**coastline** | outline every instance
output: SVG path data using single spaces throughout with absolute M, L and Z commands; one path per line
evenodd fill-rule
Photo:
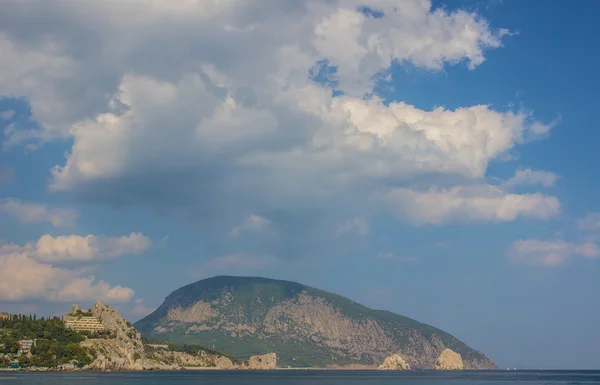
M 459 372 L 508 372 L 504 370 L 494 369 L 453 370 L 418 369 L 398 370 L 383 370 L 372 367 L 279 367 L 267 369 L 245 368 L 231 368 L 209 367 L 187 366 L 174 369 L 160 369 L 138 370 L 116 370 L 70 369 L 44 368 L 0 368 L 0 373 L 15 372 L 54 372 L 65 373 L 69 372 L 88 373 L 129 373 L 152 372 L 206 371 L 219 371 L 228 372 L 247 371 L 258 372 L 281 371 L 347 371 L 388 373 L 409 372 L 413 373 L 424 372 L 451 372 L 455 373 Z M 517 371 L 528 371 L 532 372 L 543 371 L 573 371 L 569 369 L 555 370 L 521 369 Z M 512 370 L 509 372 L 515 372 L 518 370 Z

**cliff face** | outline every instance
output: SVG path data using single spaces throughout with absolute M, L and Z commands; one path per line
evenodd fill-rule
M 89 339 L 81 343 L 81 345 L 89 348 L 96 352 L 96 359 L 84 369 L 93 370 L 164 370 L 177 369 L 179 366 L 169 365 L 160 361 L 147 358 L 144 349 L 140 333 L 131 325 L 126 321 L 115 311 L 102 303 L 97 301 L 91 311 L 94 316 L 98 318 L 105 328 L 111 333 L 110 338 L 104 339 Z
M 261 278 L 215 277 L 189 285 L 173 292 L 156 311 L 137 323 L 136 327 L 149 337 L 183 343 L 211 346 L 237 356 L 248 356 L 266 351 L 276 352 L 281 366 L 307 366 L 378 365 L 387 357 L 399 352 L 410 367 L 432 369 L 441 353 L 448 347 L 462 354 L 465 367 L 471 369 L 494 369 L 496 365 L 483 354 L 472 349 L 451 335 L 433 327 L 393 313 L 373 310 L 340 296 L 295 283 Z
M 272 354 L 263 356 L 251 357 L 249 361 L 238 361 L 234 362 L 228 357 L 202 352 L 195 355 L 152 348 L 144 345 L 140 333 L 130 324 L 126 321 L 113 309 L 98 301 L 90 311 L 98 319 L 110 334 L 108 338 L 88 339 L 80 344 L 96 352 L 96 359 L 84 369 L 89 370 L 110 371 L 131 370 L 175 370 L 185 368 L 252 369 L 276 369 L 276 356 Z

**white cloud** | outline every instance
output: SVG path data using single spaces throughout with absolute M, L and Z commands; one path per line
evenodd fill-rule
M 434 9 L 428 0 L 377 0 L 267 1 L 245 0 L 199 1 L 140 0 L 125 2 L 87 1 L 83 15 L 70 0 L 32 1 L 5 0 L 0 18 L 0 94 L 26 98 L 41 130 L 24 130 L 16 126 L 8 132 L 5 146 L 43 142 L 65 136 L 73 141 L 65 161 L 52 169 L 51 191 L 68 190 L 96 202 L 146 205 L 162 209 L 197 210 L 208 223 L 219 220 L 232 224 L 231 213 L 258 212 L 278 222 L 287 216 L 301 216 L 310 209 L 335 223 L 372 214 L 369 197 L 396 185 L 387 195 L 393 208 L 422 224 L 455 220 L 481 220 L 512 220 L 520 216 L 547 218 L 559 210 L 557 199 L 537 194 L 473 193 L 472 187 L 439 188 L 422 193 L 404 188 L 416 177 L 447 180 L 481 182 L 489 164 L 532 138 L 546 135 L 551 125 L 538 121 L 526 110 L 497 111 L 486 105 L 424 110 L 400 101 L 389 102 L 372 94 L 376 79 L 384 79 L 392 61 L 434 71 L 464 62 L 470 70 L 484 63 L 486 50 L 500 47 L 507 31 L 493 28 L 475 12 Z M 331 66 L 330 78 L 344 95 L 332 97 L 331 89 L 309 77 L 325 64 Z M 438 216 L 421 202 L 439 197 L 446 206 Z M 356 11 L 363 5 L 381 10 L 385 17 L 374 19 Z M 232 236 L 260 225 L 243 223 L 231 230 Z M 31 23 L 35 14 L 44 14 L 46 23 Z M 367 227 L 351 224 L 360 234 Z M 416 209 L 406 206 L 416 201 Z
M 101 235 L 94 235 L 80 236 L 76 235 L 60 236 L 55 237 L 48 235 L 44 235 L 37 241 L 33 252 L 36 258 L 48 262 L 79 261 L 91 261 L 99 259 L 106 259 L 115 258 L 124 255 L 140 254 L 148 250 L 152 246 L 152 241 L 141 233 L 131 233 L 130 235 L 118 237 L 108 237 Z
M 564 264 L 567 260 L 574 257 L 595 258 L 600 258 L 600 249 L 596 244 L 590 243 L 570 243 L 558 240 L 556 241 L 544 241 L 536 239 L 529 239 L 527 240 L 520 240 L 513 243 L 508 253 L 509 258 L 515 262 L 535 266 L 556 266 Z
M 26 203 L 17 199 L 7 198 L 0 202 L 0 211 L 15 218 L 22 223 L 39 223 L 48 222 L 57 227 L 69 227 L 73 226 L 78 215 L 76 210 L 72 209 L 51 208 L 44 204 L 30 203 Z
M 137 298 L 134 302 L 134 306 L 132 310 L 132 314 L 139 317 L 144 317 L 156 310 L 156 307 L 149 307 L 145 305 L 145 300 L 141 298 Z
M 338 237 L 346 235 L 356 235 L 363 236 L 367 235 L 370 231 L 370 226 L 366 219 L 361 217 L 356 217 L 349 220 L 343 222 L 339 224 L 335 234 Z
M 15 111 L 13 110 L 7 110 L 0 113 L 0 118 L 2 118 L 4 120 L 8 120 L 12 118 L 15 114 Z
M 68 284 L 61 288 L 58 297 L 58 301 L 82 301 L 91 299 L 95 299 L 107 302 L 117 303 L 122 302 L 128 302 L 133 296 L 135 292 L 131 289 L 126 287 L 118 286 L 111 287 L 108 283 L 101 281 L 94 283 L 96 279 L 92 276 L 87 277 L 80 277 L 68 282 Z
M 131 288 L 117 286 L 111 286 L 103 281 L 96 281 L 94 277 L 89 275 L 83 270 L 73 270 L 55 267 L 49 264 L 39 262 L 30 256 L 28 250 L 24 247 L 2 244 L 0 248 L 0 300 L 11 301 L 18 301 L 34 299 L 41 299 L 51 301 L 63 301 L 67 302 L 98 299 L 110 303 L 128 302 L 135 294 Z
M 183 185 L 165 192 L 196 190 L 196 195 L 205 197 L 205 203 L 226 199 L 232 204 L 265 205 L 270 208 L 293 205 L 302 200 L 318 205 L 325 199 L 329 208 L 338 204 L 333 202 L 340 197 L 355 194 L 353 201 L 363 205 L 370 194 L 363 186 L 374 189 L 390 178 L 401 180 L 417 175 L 436 173 L 482 178 L 490 161 L 515 145 L 527 127 L 525 114 L 501 114 L 480 106 L 454 111 L 437 109 L 428 113 L 398 102 L 385 107 L 381 101 L 372 99 L 367 101 L 346 97 L 331 99 L 318 85 L 307 86 L 305 94 L 294 94 L 294 98 L 308 98 L 294 101 L 301 113 L 314 115 L 310 106 L 320 97 L 325 97 L 326 112 L 314 116 L 318 129 L 308 137 L 307 142 L 294 144 L 289 150 L 272 150 L 253 140 L 229 144 L 240 151 L 232 154 L 222 153 L 219 146 L 209 145 L 207 141 L 189 141 L 184 129 L 179 137 L 154 125 L 167 117 L 137 115 L 137 87 L 147 81 L 132 78 L 119 97 L 126 99 L 131 109 L 123 116 L 105 116 L 73 128 L 75 144 L 65 166 L 54 169 L 54 190 L 72 189 L 90 194 L 105 190 L 125 190 L 103 186 L 105 180 L 122 181 L 144 179 L 147 171 L 152 170 L 154 179 L 172 179 L 173 173 L 162 174 L 161 158 L 153 155 L 165 152 L 172 153 L 171 166 L 175 170 L 192 170 L 194 164 L 212 164 L 222 173 L 210 182 L 211 187 L 193 182 L 205 178 L 214 178 L 212 173 L 206 174 L 204 170 L 173 182 Z M 132 158 L 136 153 L 141 157 L 135 164 L 148 164 L 143 169 L 123 167 L 125 157 Z M 179 104 L 190 104 L 184 98 L 191 90 L 181 89 L 170 107 L 177 109 Z M 541 196 L 511 194 L 506 199 L 531 202 Z M 158 141 L 152 143 L 144 139 L 151 130 Z M 240 198 L 234 193 L 220 194 L 214 191 L 239 191 Z M 156 92 L 139 90 L 139 97 Z M 241 231 L 240 227 L 232 229 L 232 236 Z M 191 81 L 176 87 L 190 87 Z M 143 149 L 136 147 L 136 143 L 144 143 Z M 308 186 L 303 191 L 294 186 Z M 221 163 L 224 156 L 229 159 L 225 164 Z M 132 194 L 145 194 L 143 189 Z M 149 108 L 153 111 L 165 111 L 161 109 Z M 101 188 L 87 188 L 95 185 Z
M 394 189 L 382 194 L 378 194 L 377 199 L 382 201 L 394 209 L 398 215 L 408 218 L 418 224 L 433 224 L 437 225 L 452 221 L 465 222 L 482 221 L 501 222 L 514 220 L 518 217 L 525 217 L 541 219 L 548 219 L 558 214 L 560 210 L 560 204 L 557 198 L 536 193 L 519 195 L 506 192 L 496 186 L 486 185 L 458 187 L 447 189 L 440 189 L 434 188 L 424 191 L 419 191 L 403 188 Z
M 0 73 L 0 94 L 23 96 L 31 101 L 34 117 L 44 126 L 41 132 L 22 131 L 13 133 L 12 144 L 37 136 L 46 141 L 54 136 L 69 136 L 69 125 L 106 111 L 105 96 L 114 92 L 119 81 L 126 73 L 149 74 L 157 78 L 174 78 L 207 66 L 224 70 L 220 84 L 256 85 L 265 81 L 265 75 L 281 69 L 274 60 L 282 49 L 295 48 L 310 60 L 303 74 L 317 61 L 325 59 L 338 68 L 339 88 L 359 94 L 372 88 L 372 77 L 389 66 L 393 60 L 431 69 L 441 69 L 446 63 L 453 64 L 466 61 L 471 69 L 483 63 L 485 50 L 500 47 L 507 30 L 493 30 L 480 15 L 464 11 L 448 12 L 440 8 L 433 10 L 429 0 L 409 0 L 401 3 L 378 0 L 354 1 L 319 1 L 299 0 L 278 2 L 249 0 L 178 2 L 176 6 L 169 0 L 140 0 L 117 4 L 96 0 L 85 3 L 90 14 L 82 14 L 70 0 L 57 0 L 50 6 L 43 0 L 24 3 L 18 0 L 8 0 L 3 3 L 2 26 Z M 385 18 L 371 19 L 356 11 L 360 5 L 372 6 L 385 12 Z M 38 12 L 45 15 L 47 23 L 34 25 L 31 20 Z M 103 47 L 102 60 L 98 60 L 99 51 L 91 47 Z
M 271 222 L 267 219 L 258 215 L 252 214 L 245 219 L 242 223 L 236 226 L 231 230 L 229 235 L 234 237 L 239 235 L 241 232 L 248 231 L 260 231 L 265 229 Z
M 12 244 L 0 243 L 0 300 L 16 301 L 32 299 L 67 302 L 99 299 L 111 303 L 128 302 L 135 294 L 132 289 L 120 286 L 113 286 L 101 280 L 97 281 L 94 276 L 90 275 L 88 269 L 69 269 L 54 266 L 47 262 L 66 262 L 71 261 L 90 262 L 105 258 L 113 258 L 126 254 L 138 254 L 150 248 L 151 241 L 140 233 L 133 233 L 125 237 L 107 237 L 90 235 L 83 237 L 73 235 L 53 237 L 45 234 L 35 243 L 31 242 L 23 246 Z
M 408 262 L 412 263 L 421 261 L 419 257 L 411 256 L 405 256 L 397 255 L 391 252 L 386 252 L 382 253 L 379 253 L 376 257 L 376 259 L 387 261 L 396 262 Z
M 377 1 L 347 1 L 339 2 L 341 6 L 319 21 L 315 28 L 314 46 L 323 58 L 327 58 L 331 65 L 339 67 L 336 76 L 340 81 L 344 90 L 359 93 L 370 90 L 372 86 L 369 82 L 373 75 L 387 68 L 393 59 L 399 62 L 410 62 L 419 67 L 431 69 L 441 69 L 445 63 L 456 63 L 468 59 L 468 68 L 473 69 L 484 62 L 484 49 L 501 47 L 501 39 L 508 31 L 492 31 L 486 21 L 471 13 L 460 11 L 448 13 L 440 9 L 431 12 L 431 1 L 407 1 L 401 2 L 385 0 Z M 365 5 L 383 11 L 385 17 L 376 19 L 368 17 L 356 11 L 356 7 Z
M 515 176 L 511 178 L 503 184 L 507 188 L 511 187 L 521 185 L 529 186 L 539 184 L 545 187 L 550 187 L 554 185 L 559 178 L 559 176 L 552 172 L 546 171 L 535 171 L 529 168 L 522 170 L 517 170 Z

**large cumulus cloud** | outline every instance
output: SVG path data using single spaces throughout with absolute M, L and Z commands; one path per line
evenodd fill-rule
M 32 148 L 58 138 L 70 138 L 74 142 L 64 162 L 52 168 L 52 191 L 73 191 L 86 199 L 117 204 L 145 204 L 162 210 L 199 210 L 202 218 L 228 217 L 227 231 L 250 215 L 260 215 L 279 228 L 283 238 L 287 229 L 276 219 L 296 216 L 296 223 L 315 224 L 303 217 L 308 212 L 320 215 L 322 226 L 329 225 L 332 237 L 348 221 L 391 208 L 402 218 L 419 223 L 443 223 L 464 217 L 476 221 L 504 221 L 522 217 L 547 218 L 559 212 L 559 200 L 541 193 L 525 195 L 495 189 L 484 180 L 489 162 L 525 142 L 547 133 L 550 127 L 523 110 L 497 111 L 486 105 L 423 110 L 402 101 L 384 102 L 375 91 L 394 62 L 436 71 L 448 65 L 465 65 L 472 71 L 484 62 L 486 50 L 500 47 L 507 30 L 493 28 L 475 12 L 433 9 L 430 0 L 301 1 L 207 0 L 196 1 L 148 0 L 124 1 L 5 0 L 0 18 L 0 95 L 28 98 L 39 130 L 12 128 L 5 136 L 5 148 L 25 143 Z M 430 202 L 443 204 L 442 212 L 430 213 Z M 425 177 L 428 185 L 413 185 L 412 180 Z
M 113 286 L 102 280 L 96 280 L 87 268 L 73 269 L 52 265 L 39 260 L 36 253 L 30 247 L 0 243 L 0 301 L 22 301 L 38 299 L 50 301 L 57 301 L 66 302 L 98 299 L 110 303 L 128 302 L 133 296 L 135 292 L 130 288 L 117 285 Z

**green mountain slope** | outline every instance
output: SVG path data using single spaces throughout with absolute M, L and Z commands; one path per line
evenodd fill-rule
M 225 351 L 235 356 L 243 357 L 269 352 L 276 352 L 280 366 L 317 366 L 359 364 L 371 365 L 381 363 L 385 357 L 399 352 L 413 368 L 433 368 L 436 359 L 446 347 L 460 353 L 467 369 L 495 369 L 496 365 L 483 354 L 472 349 L 451 335 L 433 327 L 390 312 L 373 310 L 341 296 L 292 282 L 250 277 L 220 276 L 199 281 L 181 288 L 171 293 L 157 310 L 134 325 L 145 337 L 167 340 L 180 344 L 199 344 Z

